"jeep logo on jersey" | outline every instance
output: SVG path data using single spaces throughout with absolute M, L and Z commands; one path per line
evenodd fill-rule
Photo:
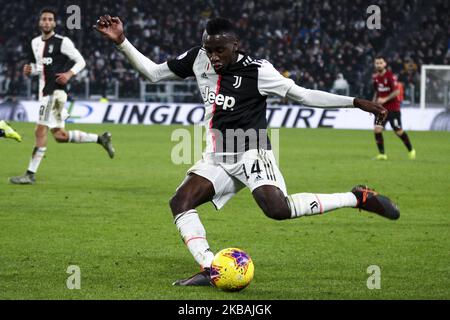
M 210 104 L 214 104 L 214 103 L 218 106 L 223 106 L 224 111 L 225 110 L 229 109 L 233 110 L 233 108 L 236 102 L 234 97 L 228 96 L 221 94 L 216 95 L 216 93 L 215 92 L 210 90 L 208 85 L 207 87 L 206 85 L 205 91 L 203 95 L 204 103 L 209 102 Z
M 44 65 L 48 65 L 52 64 L 53 60 L 51 57 L 44 57 L 43 59 L 42 57 L 42 62 Z

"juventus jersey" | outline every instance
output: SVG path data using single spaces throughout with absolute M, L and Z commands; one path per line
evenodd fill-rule
M 54 80 L 57 78 L 56 74 L 66 72 L 70 69 L 75 75 L 84 68 L 85 62 L 83 58 L 72 42 L 69 38 L 55 34 L 47 40 L 42 40 L 41 36 L 34 38 L 31 42 L 29 54 L 29 61 L 31 62 L 32 70 L 32 75 L 39 75 L 39 97 L 51 95 L 56 89 L 65 90 L 65 86 L 59 84 Z
M 167 62 L 169 69 L 179 77 L 184 78 L 195 76 L 204 101 L 205 109 L 204 123 L 207 128 L 207 144 L 206 153 L 242 152 L 252 149 L 260 148 L 270 150 L 270 142 L 267 136 L 266 101 L 268 95 L 276 95 L 285 97 L 289 89 L 295 84 L 293 80 L 283 77 L 267 60 L 257 60 L 245 54 L 240 54 L 237 62 L 231 65 L 220 74 L 216 73 L 209 60 L 204 49 L 200 47 L 194 47 L 177 58 Z M 219 134 L 222 139 L 217 139 Z

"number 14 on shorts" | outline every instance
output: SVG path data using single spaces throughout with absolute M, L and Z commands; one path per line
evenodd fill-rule
M 256 176 L 255 180 L 261 180 L 266 179 L 276 181 L 275 172 L 274 174 L 273 166 L 270 160 L 262 160 L 256 159 L 251 165 L 250 168 L 246 167 L 246 163 L 242 163 L 242 168 L 246 179 L 249 180 L 251 176 L 252 176 L 256 174 Z M 262 165 L 264 170 L 261 169 L 261 168 L 260 161 Z M 248 173 L 249 171 L 250 175 Z M 248 162 L 247 165 L 248 167 Z

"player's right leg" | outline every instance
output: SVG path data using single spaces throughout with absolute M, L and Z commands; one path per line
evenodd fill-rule
M 25 174 L 21 176 L 11 177 L 10 182 L 14 184 L 34 184 L 36 180 L 35 179 L 35 175 L 44 156 L 46 151 L 47 141 L 48 127 L 41 124 L 37 124 L 35 131 L 35 144 L 29 164 L 28 168 Z
M 52 94 L 51 95 L 47 95 L 40 98 L 40 104 L 39 117 L 35 131 L 35 144 L 29 164 L 28 169 L 24 175 L 10 178 L 10 182 L 14 184 L 35 184 L 35 175 L 44 156 L 47 148 L 47 136 L 49 128 L 55 127 L 55 115 L 58 98 L 56 95 Z
M 202 267 L 202 271 L 189 278 L 176 281 L 173 285 L 180 285 L 184 286 L 193 285 L 211 285 L 209 270 L 214 257 L 213 253 L 210 249 L 206 237 L 206 232 L 199 218 L 196 208 L 203 203 L 211 201 L 218 210 L 241 189 L 245 186 L 242 183 L 230 175 L 219 165 L 202 159 L 189 169 L 187 176 L 170 201 L 170 205 L 174 219 L 176 225 L 184 242 L 196 261 Z
M 47 136 L 49 128 L 52 124 L 53 114 L 55 111 L 55 107 L 56 99 L 53 94 L 51 95 L 47 95 L 40 98 L 40 104 L 39 117 L 35 131 L 35 144 L 27 171 L 24 175 L 10 178 L 10 182 L 14 184 L 35 184 L 35 175 L 44 156 L 47 148 Z
M 174 218 L 174 222 L 185 244 L 196 261 L 201 266 L 202 271 L 186 279 L 177 280 L 173 285 L 190 286 L 190 285 L 199 286 L 210 285 L 210 280 L 209 269 L 213 259 L 214 255 L 211 251 L 206 238 L 206 231 L 197 213 L 196 208 L 202 204 L 212 200 L 215 192 L 212 182 L 205 178 L 191 172 L 186 178 L 177 190 L 175 194 L 171 199 L 169 204 Z
M 374 128 L 374 132 L 375 140 L 379 153 L 373 158 L 376 160 L 387 160 L 387 155 L 385 154 L 384 143 L 383 132 L 384 126 L 375 124 Z
M 4 120 L 0 120 L 0 137 L 11 138 L 9 139 L 14 139 L 19 142 L 23 141 L 22 140 L 21 136 L 6 122 Z

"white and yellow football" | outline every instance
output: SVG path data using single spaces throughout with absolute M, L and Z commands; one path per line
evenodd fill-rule
M 211 282 L 218 288 L 224 291 L 239 291 L 247 287 L 254 277 L 254 265 L 252 260 L 248 254 L 242 250 L 237 248 L 227 248 L 218 252 L 215 256 L 210 269 L 211 277 Z

